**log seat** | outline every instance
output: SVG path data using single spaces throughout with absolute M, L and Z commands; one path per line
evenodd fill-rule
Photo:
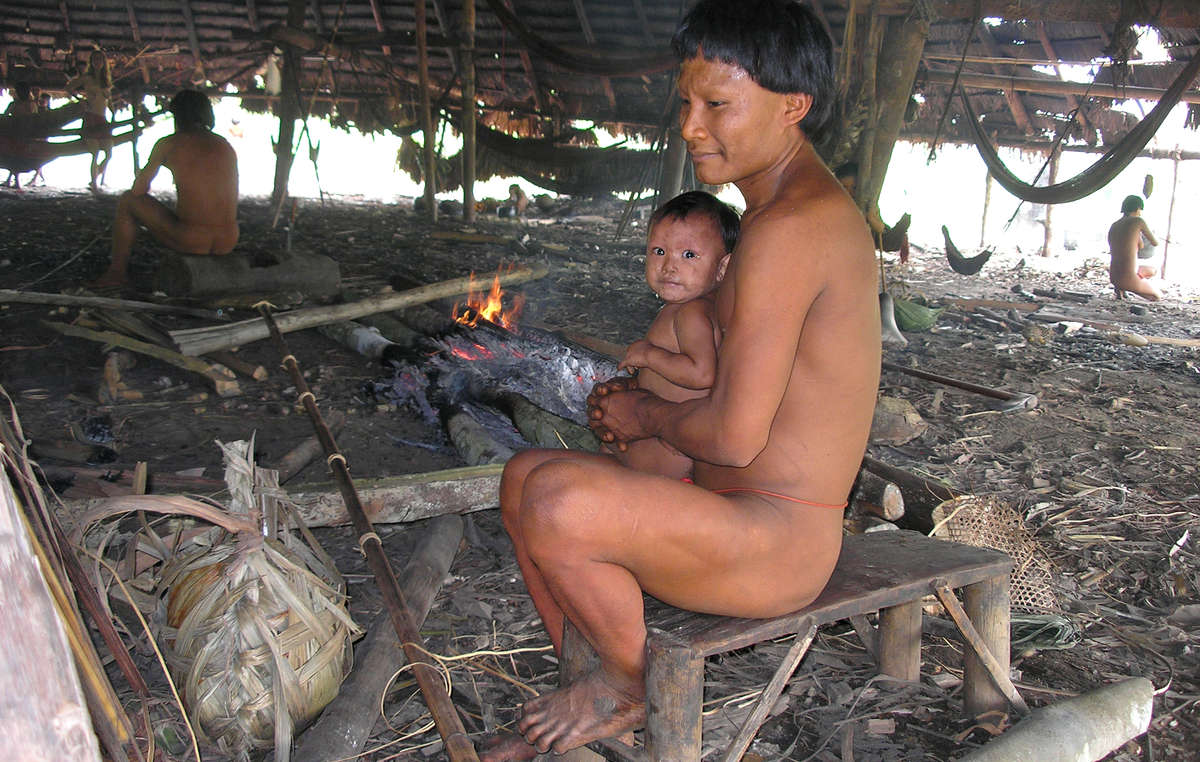
M 999 551 L 950 542 L 907 531 L 887 531 L 846 537 L 831 580 L 818 598 L 802 610 L 770 619 L 746 619 L 685 612 L 646 596 L 647 650 L 647 719 L 644 746 L 632 746 L 610 738 L 590 744 L 590 748 L 611 760 L 699 761 L 705 658 L 793 634 L 797 638 L 723 759 L 739 760 L 798 664 L 820 625 L 849 618 L 883 673 L 904 680 L 919 680 L 922 598 L 936 592 L 958 623 L 969 647 L 965 655 L 964 710 L 971 716 L 990 709 L 1006 710 L 1010 701 L 1020 710 L 1026 709 L 1009 681 L 1009 576 L 1013 560 Z M 595 666 L 595 653 L 569 621 L 565 627 L 560 679 L 564 684 Z M 963 588 L 965 615 L 952 590 Z M 865 618 L 870 612 L 879 612 L 877 629 Z
M 298 291 L 309 297 L 332 296 L 340 290 L 340 271 L 337 262 L 325 255 L 297 252 L 274 261 L 262 262 L 259 258 L 236 251 L 225 255 L 195 255 L 172 253 L 164 255 L 154 280 L 155 288 L 171 296 L 198 298 L 224 297 L 245 294 L 267 294 Z

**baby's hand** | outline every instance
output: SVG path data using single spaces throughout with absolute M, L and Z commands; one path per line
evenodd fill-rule
M 618 370 L 637 369 L 646 366 L 648 350 L 652 345 L 644 339 L 640 339 L 631 344 L 628 348 L 618 367 Z

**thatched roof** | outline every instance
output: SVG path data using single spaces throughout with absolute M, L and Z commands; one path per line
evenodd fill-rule
M 933 22 L 917 86 L 925 101 L 912 109 L 901 137 L 928 139 L 934 133 L 965 47 L 961 76 L 972 85 L 973 104 L 1001 143 L 1045 143 L 1082 100 L 1071 138 L 1109 144 L 1131 126 L 1126 114 L 1111 110 L 1111 85 L 1166 88 L 1181 64 L 1139 65 L 1142 54 L 1126 32 L 1129 23 L 1157 23 L 1171 58 L 1184 62 L 1200 48 L 1200 4 L 1192 0 L 1160 0 L 1144 3 L 1116 0 L 979 0 L 982 15 L 1004 21 L 976 21 L 976 0 L 877 0 L 881 14 L 923 14 Z M 655 64 L 669 59 L 668 40 L 689 0 L 475 0 L 477 86 L 485 123 L 519 136 L 555 134 L 572 118 L 604 124 L 612 129 L 653 135 L 664 121 L 673 75 Z M 8 0 L 0 14 L 0 74 L 8 84 L 22 79 L 54 92 L 82 65 L 94 45 L 104 50 L 112 60 L 118 96 L 132 98 L 137 91 L 168 95 L 185 85 L 198 85 L 212 92 L 235 88 L 250 107 L 267 108 L 272 103 L 265 89 L 288 17 L 289 2 L 270 0 Z M 414 3 L 377 0 L 295 0 L 304 20 L 293 36 L 308 40 L 300 81 L 304 108 L 365 129 L 411 130 L 415 119 L 417 56 Z M 463 0 L 429 0 L 427 33 L 431 87 L 435 104 L 452 112 L 458 109 Z M 1130 58 L 1131 67 L 1102 69 L 1095 86 L 1109 85 L 1108 95 L 1016 92 L 1006 96 L 996 78 L 1016 78 L 1019 87 L 1038 89 L 1059 78 L 1035 69 L 1035 63 L 1091 61 L 1109 54 Z M 809 0 L 840 42 L 850 0 Z M 941 131 L 945 139 L 967 138 L 955 120 L 961 109 L 955 104 Z M 514 11 L 516 20 L 503 21 L 505 7 Z M 854 4 L 862 12 L 872 4 L 861 0 Z M 1200 101 L 1195 84 L 1188 94 Z

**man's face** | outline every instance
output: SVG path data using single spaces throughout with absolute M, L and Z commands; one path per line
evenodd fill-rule
M 723 276 L 729 255 L 725 251 L 722 237 L 715 221 L 703 215 L 693 214 L 683 219 L 671 216 L 665 217 L 651 227 L 647 241 L 645 269 L 646 281 L 664 302 L 675 304 L 689 301 L 710 292 Z
M 802 116 L 789 109 L 789 96 L 772 92 L 758 85 L 742 67 L 697 57 L 682 62 L 677 88 L 681 99 L 680 126 L 699 179 L 708 184 L 722 184 L 742 180 L 766 169 L 782 158 L 784 141 L 793 137 L 791 131 Z

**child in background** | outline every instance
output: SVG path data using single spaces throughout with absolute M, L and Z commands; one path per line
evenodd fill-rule
M 714 290 L 723 276 L 738 236 L 740 221 L 736 212 L 708 192 L 692 191 L 681 194 L 659 207 L 651 216 L 647 237 L 645 277 L 652 289 L 665 303 L 643 338 L 630 345 L 618 368 L 635 371 L 638 387 L 669 401 L 678 402 L 706 396 L 715 379 L 717 348 L 721 336 L 715 316 Z M 655 437 L 629 443 L 626 451 L 612 451 L 628 467 L 677 479 L 689 479 L 693 466 L 692 459 Z

